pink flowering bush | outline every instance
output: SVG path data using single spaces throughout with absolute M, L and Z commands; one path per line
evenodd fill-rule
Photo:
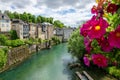
M 94 5 L 91 10 L 91 14 L 93 14 L 93 17 L 89 20 L 84 23 L 80 29 L 80 33 L 84 38 L 84 43 L 86 50 L 85 56 L 83 56 L 83 60 L 85 64 L 85 65 L 89 67 L 91 63 L 98 66 L 98 67 L 102 68 L 106 68 L 110 66 L 117 66 L 115 67 L 120 68 L 120 36 L 120 0 L 96 0 L 98 4 L 99 5 Z M 87 55 L 89 56 L 86 56 Z
M 107 60 L 107 58 L 101 54 L 93 54 L 92 57 L 93 63 L 99 66 L 100 67 L 106 67 L 108 65 Z
M 85 65 L 89 67 L 90 65 L 90 61 L 88 57 L 86 56 L 83 57 L 83 58 Z

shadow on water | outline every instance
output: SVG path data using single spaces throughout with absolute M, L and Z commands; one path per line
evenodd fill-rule
M 69 63 L 72 61 L 73 61 L 73 59 L 71 55 L 71 54 L 68 53 L 66 43 L 62 44 L 56 46 L 53 46 L 51 49 L 47 50 L 42 50 L 35 54 L 34 54 L 28 59 L 19 65 L 7 71 L 0 74 L 0 80 L 70 80 L 72 79 L 71 75 L 72 75 L 71 69 L 70 71 L 67 65 Z

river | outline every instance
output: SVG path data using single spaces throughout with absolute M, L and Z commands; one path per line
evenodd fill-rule
M 70 53 L 68 53 L 67 48 L 67 44 L 65 43 L 61 44 L 56 46 L 54 46 L 50 49 L 44 50 L 39 51 L 39 52 L 34 54 L 28 59 L 24 61 L 24 62 L 17 66 L 7 71 L 0 74 L 0 80 L 71 80 L 71 76 L 70 73 L 71 73 L 69 69 L 67 67 L 68 62 L 74 61 L 73 60 L 73 59 Z

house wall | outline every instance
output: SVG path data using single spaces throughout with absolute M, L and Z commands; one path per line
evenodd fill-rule
M 12 25 L 12 30 L 16 30 L 17 34 L 20 39 L 23 39 L 23 24 L 19 24 L 15 23 L 13 24 Z
M 8 20 L 1 19 L 0 22 L 0 31 L 3 32 L 9 32 L 11 29 L 11 22 L 12 21 Z
M 63 39 L 63 41 L 67 41 L 70 37 L 70 36 L 74 30 L 70 28 L 66 28 L 62 30 L 64 30 Z
M 45 40 L 45 32 L 43 32 L 41 27 L 38 27 L 38 38 L 42 38 L 40 39 Z
M 48 26 L 47 29 L 47 39 L 49 39 L 49 40 L 55 35 L 53 33 L 54 29 L 52 25 L 50 26 Z
M 37 26 L 33 24 L 31 24 L 29 25 L 30 29 L 29 34 L 30 32 L 30 37 L 35 38 L 36 38 L 36 28 Z

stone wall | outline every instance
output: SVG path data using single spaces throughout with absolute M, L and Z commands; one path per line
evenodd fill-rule
M 12 48 L 12 49 L 8 51 L 8 56 L 7 58 L 8 62 L 7 60 L 7 66 L 9 66 L 15 64 L 15 63 L 23 61 L 24 59 L 28 57 L 29 53 L 29 50 L 27 46 L 19 46 L 21 47 Z
M 30 56 L 31 56 L 31 54 L 41 50 L 42 49 L 50 48 L 51 46 L 52 44 L 53 46 L 53 42 L 49 43 L 51 42 L 45 42 L 40 44 L 34 45 L 36 44 L 32 45 L 29 45 L 31 46 L 26 45 L 14 48 L 10 49 L 7 54 L 7 61 L 6 65 L 1 69 L 3 70 L 0 70 L 0 72 L 2 72 L 16 65 L 21 63 L 22 62 Z

